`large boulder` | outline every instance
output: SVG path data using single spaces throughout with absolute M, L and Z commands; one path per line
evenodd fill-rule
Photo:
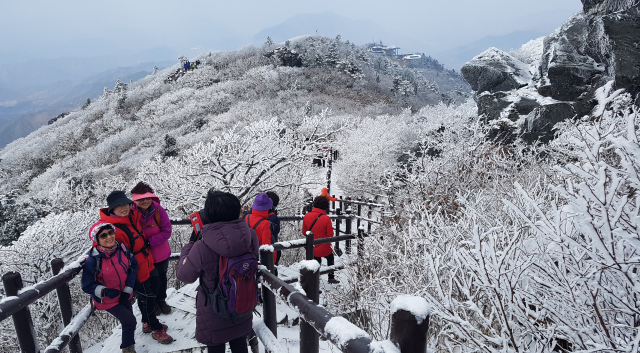
M 486 91 L 493 92 L 508 91 L 526 86 L 531 79 L 531 75 L 528 66 L 507 53 L 496 48 L 492 47 L 475 57 L 461 68 L 461 72 L 474 91 L 480 93 Z
M 596 105 L 595 91 L 606 83 L 613 80 L 615 89 L 623 88 L 635 96 L 635 103 L 640 105 L 640 3 L 636 0 L 582 0 L 583 11 L 572 16 L 558 29 L 544 38 L 526 44 L 518 50 L 507 53 L 491 47 L 461 68 L 464 77 L 474 90 L 479 112 L 486 121 L 496 120 L 516 122 L 520 127 L 520 132 L 524 139 L 531 142 L 536 140 L 547 141 L 553 138 L 555 123 L 589 114 Z

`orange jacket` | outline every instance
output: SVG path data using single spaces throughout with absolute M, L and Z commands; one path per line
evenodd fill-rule
M 336 202 L 337 198 L 335 198 L 330 195 L 329 196 L 328 190 L 327 188 L 323 188 L 320 196 L 324 196 L 330 201 Z
M 137 280 L 142 283 L 148 279 L 152 270 L 154 269 L 154 261 L 149 249 L 144 249 L 146 241 L 143 235 L 140 223 L 140 213 L 132 209 L 129 217 L 120 217 L 107 214 L 107 207 L 100 210 L 100 221 L 111 223 L 117 228 L 115 233 L 116 241 L 122 243 L 131 250 L 138 262 Z M 135 244 L 131 244 L 129 237 L 122 229 L 118 228 L 121 225 L 126 226 L 133 235 Z

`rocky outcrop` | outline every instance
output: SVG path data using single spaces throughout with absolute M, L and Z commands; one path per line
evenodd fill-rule
M 487 91 L 491 92 L 506 91 L 523 87 L 527 85 L 531 78 L 528 66 L 512 56 L 505 52 L 495 48 L 490 48 L 462 67 L 461 72 L 474 91 L 481 92 Z
M 558 29 L 544 38 L 528 43 L 522 48 L 511 53 L 506 53 L 494 48 L 490 48 L 463 66 L 461 70 L 464 77 L 476 92 L 476 102 L 480 113 L 486 121 L 505 119 L 518 123 L 521 135 L 527 141 L 549 141 L 553 136 L 553 126 L 558 122 L 589 114 L 596 104 L 595 91 L 609 81 L 614 80 L 615 89 L 623 88 L 634 95 L 640 93 L 640 3 L 636 0 L 583 0 L 583 11 L 572 16 Z

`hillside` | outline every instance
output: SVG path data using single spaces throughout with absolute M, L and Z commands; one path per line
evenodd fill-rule
M 198 68 L 186 71 L 177 65 L 130 84 L 119 82 L 99 99 L 0 150 L 0 212 L 5 246 L 1 246 L 0 274 L 16 270 L 31 283 L 50 277 L 50 259 L 75 260 L 90 245 L 86 234 L 110 190 L 128 190 L 140 180 L 152 185 L 171 217 L 183 217 L 202 207 L 206 190 L 214 188 L 234 193 L 247 206 L 258 192 L 275 191 L 280 195 L 279 214 L 292 216 L 326 181 L 327 169 L 313 166 L 312 161 L 336 150 L 339 157 L 332 164 L 331 183 L 345 195 L 375 200 L 384 207 L 369 237 L 361 242 L 359 259 L 339 271 L 343 285 L 323 293 L 323 307 L 333 314 L 354 312 L 350 319 L 377 341 L 388 337 L 391 301 L 400 293 L 422 297 L 431 307 L 428 340 L 433 351 L 506 353 L 576 351 L 640 351 L 639 230 L 640 226 L 640 111 L 632 62 L 636 53 L 620 43 L 596 48 L 609 55 L 607 72 L 586 85 L 552 79 L 559 76 L 576 79 L 603 69 L 598 65 L 570 65 L 569 58 L 593 64 L 570 43 L 586 43 L 582 32 L 565 29 L 594 30 L 584 23 L 593 14 L 613 29 L 618 18 L 631 29 L 639 23 L 618 7 L 636 5 L 633 1 L 584 0 L 585 9 L 547 38 L 527 44 L 511 54 L 491 48 L 473 61 L 465 75 L 476 92 L 474 99 L 426 78 L 426 71 L 453 82 L 460 77 L 427 60 L 415 69 L 367 51 L 339 38 L 307 37 L 291 39 L 279 47 L 268 42 L 262 47 L 207 54 L 193 59 Z M 516 109 L 530 102 L 532 111 L 558 104 L 557 93 L 585 94 L 561 105 L 588 109 L 575 111 L 576 119 L 557 119 L 545 132 L 554 132 L 544 143 L 516 134 L 527 116 Z M 59 309 L 52 295 L 31 306 L 39 341 L 48 343 L 58 334 Z M 84 347 L 103 341 L 116 325 L 107 315 L 96 315 L 81 332 Z M 0 322 L 0 353 L 15 351 L 16 341 L 11 322 Z M 187 227 L 173 231 L 169 244 L 175 253 L 186 243 L 190 233 Z M 281 242 L 301 238 L 300 228 L 292 222 L 280 234 Z M 70 284 L 75 308 L 86 304 L 87 298 L 76 281 Z M 514 103 L 509 110 L 495 109 L 496 119 L 489 119 L 484 103 Z M 279 266 L 291 266 L 303 256 L 289 251 Z M 618 53 L 625 54 L 623 63 L 610 59 Z M 532 104 L 523 94 L 533 94 Z M 169 286 L 180 286 L 173 277 Z
M 189 154 L 198 144 L 207 143 L 213 138 L 223 138 L 230 128 L 242 132 L 246 127 L 267 123 L 272 129 L 277 126 L 295 134 L 305 119 L 331 127 L 334 122 L 348 116 L 372 116 L 397 113 L 409 106 L 414 112 L 426 105 L 445 100 L 452 103 L 464 101 L 464 93 L 451 90 L 460 85 L 462 77 L 435 70 L 446 85 L 444 91 L 415 69 L 402 67 L 389 58 L 372 54 L 348 42 L 320 37 L 304 37 L 287 43 L 290 47 L 265 46 L 261 48 L 248 47 L 237 51 L 212 53 L 193 59 L 201 62 L 197 69 L 185 72 L 177 65 L 129 84 L 120 82 L 87 107 L 74 111 L 54 123 L 10 144 L 0 152 L 1 194 L 5 195 L 0 214 L 6 225 L 14 221 L 13 212 L 33 215 L 18 218 L 26 221 L 15 227 L 3 227 L 3 239 L 14 239 L 34 217 L 67 207 L 48 203 L 52 185 L 64 185 L 72 190 L 79 184 L 96 184 L 110 177 L 131 177 L 137 174 L 141 165 L 155 161 L 160 167 L 169 158 Z

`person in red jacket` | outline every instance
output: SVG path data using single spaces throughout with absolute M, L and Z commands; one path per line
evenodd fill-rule
M 334 236 L 334 232 L 331 220 L 327 214 L 329 207 L 329 201 L 327 197 L 323 196 L 319 196 L 314 199 L 312 212 L 306 213 L 303 220 L 302 233 L 305 237 L 308 230 L 314 233 L 314 239 L 320 239 Z M 322 265 L 322 259 L 323 257 L 327 259 L 327 265 L 330 266 L 334 265 L 334 257 L 331 243 L 324 243 L 326 244 L 314 245 L 314 259 Z M 328 282 L 333 284 L 340 283 L 335 277 L 334 273 L 330 272 L 328 275 L 329 279 Z
M 132 202 L 123 191 L 116 190 L 110 193 L 107 197 L 108 208 L 100 209 L 100 220 L 112 224 L 116 227 L 116 241 L 124 244 L 134 255 L 138 263 L 138 271 L 134 288 L 138 298 L 138 304 L 142 317 L 142 332 L 147 333 L 152 333 L 152 337 L 164 345 L 173 342 L 173 338 L 166 333 L 166 325 L 161 324 L 155 316 L 155 301 L 159 285 L 158 274 L 154 267 L 153 257 L 149 249 L 149 243 L 144 237 L 140 223 L 140 213 L 131 209 Z
M 271 225 L 269 221 L 269 209 L 273 206 L 273 202 L 266 193 L 259 193 L 256 197 L 252 206 L 251 213 L 245 216 L 245 220 L 248 226 L 256 231 L 260 246 L 272 244 L 271 239 Z M 274 252 L 274 263 L 277 255 Z

